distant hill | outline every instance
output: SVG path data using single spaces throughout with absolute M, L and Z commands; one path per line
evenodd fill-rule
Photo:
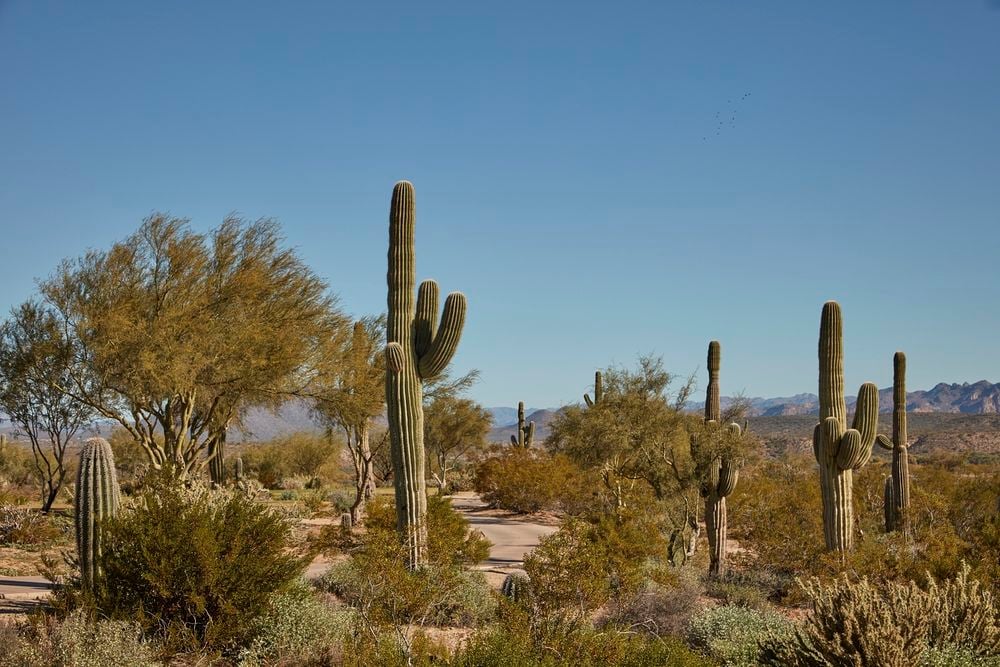
M 913 413 L 1000 414 L 1000 383 L 994 384 L 984 380 L 974 383 L 939 383 L 929 390 L 920 390 L 907 393 L 907 411 Z M 750 398 L 750 416 L 779 416 L 812 415 L 818 414 L 818 398 L 815 394 L 805 393 L 789 397 L 773 398 Z M 892 387 L 880 390 L 880 413 L 892 412 Z M 730 397 L 722 397 L 723 409 L 734 400 Z M 704 402 L 688 404 L 695 410 L 703 409 Z M 847 398 L 848 408 L 853 407 L 856 398 L 852 396 Z
M 548 436 L 550 423 L 558 414 L 560 410 L 546 409 L 540 409 L 530 410 L 526 409 L 526 422 L 535 421 L 535 437 L 537 441 L 543 440 Z M 513 414 L 509 417 L 510 421 L 506 423 L 494 421 L 494 428 L 489 432 L 488 439 L 492 442 L 501 442 L 506 443 L 510 441 L 510 436 L 516 434 L 517 424 L 517 411 L 513 409 Z M 506 415 L 503 408 L 486 408 L 490 411 L 498 410 L 500 415 Z

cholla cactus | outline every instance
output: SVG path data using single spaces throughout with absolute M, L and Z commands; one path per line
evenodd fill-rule
M 584 394 L 584 399 L 587 406 L 591 408 L 594 404 L 599 403 L 603 400 L 603 387 L 602 374 L 599 370 L 595 371 L 594 392 L 594 398 L 592 399 L 589 394 Z
M 534 437 L 535 427 L 534 420 L 525 424 L 525 410 L 523 402 L 518 402 L 518 419 L 517 434 L 511 436 L 511 442 L 513 446 L 528 449 L 532 446 Z
M 425 457 L 423 437 L 423 382 L 433 379 L 445 369 L 457 349 L 465 320 L 466 298 L 459 291 L 448 295 L 438 323 L 438 285 L 430 280 L 422 282 L 414 303 L 415 269 L 414 232 L 415 211 L 413 185 L 401 180 L 393 190 L 389 221 L 387 346 L 386 351 L 386 403 L 394 476 L 397 528 L 407 545 L 409 566 L 415 569 L 424 563 L 427 547 Z
M 907 422 L 905 376 L 906 372 L 906 358 L 904 352 L 896 352 L 894 356 L 893 409 L 893 432 L 891 440 L 884 435 L 878 435 L 876 441 L 882 447 L 892 452 L 892 473 L 885 481 L 885 528 L 887 532 L 895 530 L 905 531 L 909 511 L 910 483 L 908 464 Z
M 827 550 L 843 552 L 850 551 L 853 546 L 853 510 L 852 505 L 853 471 L 861 468 L 869 461 L 876 436 L 878 413 L 878 390 L 875 384 L 865 383 L 860 387 L 852 428 L 847 428 L 847 414 L 844 389 L 842 316 L 839 304 L 831 300 L 825 304 L 822 312 L 819 343 L 819 386 L 820 420 L 814 430 L 813 441 L 815 457 L 819 465 L 824 518 L 824 534 Z
M 517 603 L 526 601 L 530 593 L 530 580 L 527 574 L 522 571 L 514 571 L 506 576 L 501 586 L 501 594 L 513 602 Z
M 120 490 L 117 482 L 113 451 L 107 440 L 97 437 L 87 439 L 81 452 L 74 507 L 77 549 L 82 581 L 85 587 L 93 588 L 95 582 L 100 576 L 101 538 L 102 522 L 117 514 L 120 502 Z

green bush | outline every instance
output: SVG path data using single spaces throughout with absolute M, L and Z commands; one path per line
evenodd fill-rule
M 45 515 L 36 510 L 18 506 L 2 505 L 0 509 L 0 545 L 35 545 L 48 544 L 59 538 L 61 531 L 50 516 Z
M 254 619 L 266 612 L 271 595 L 289 587 L 304 565 L 287 551 L 290 528 L 278 515 L 235 490 L 212 490 L 198 483 L 187 489 L 165 479 L 147 485 L 140 497 L 106 525 L 102 561 L 108 586 L 95 592 L 95 603 L 102 613 L 113 618 L 137 621 L 146 630 L 160 632 L 172 647 L 206 647 L 232 652 L 249 638 Z
M 944 646 L 939 648 L 929 648 L 922 657 L 919 667 L 1000 667 L 1000 657 L 983 657 L 971 649 L 957 646 Z
M 354 620 L 352 610 L 342 608 L 336 609 L 319 599 L 307 584 L 301 582 L 289 590 L 275 595 L 271 598 L 267 611 L 253 622 L 254 638 L 239 655 L 238 664 L 247 667 L 278 662 L 297 664 L 316 664 L 329 661 L 331 648 L 336 646 L 349 631 Z
M 154 650 L 143 640 L 141 630 L 136 624 L 108 620 L 92 621 L 83 610 L 77 610 L 60 622 L 54 616 L 39 616 L 20 624 L 0 624 L 0 667 L 117 667 L 124 665 L 139 667 L 153 667 L 159 664 L 154 658 Z
M 428 625 L 460 625 L 479 626 L 494 617 L 497 601 L 481 572 L 464 570 L 465 566 L 486 559 L 490 543 L 477 531 L 470 532 L 468 521 L 452 508 L 446 499 L 434 496 L 428 498 L 428 553 L 427 566 L 416 571 L 407 570 L 405 546 L 398 538 L 393 505 L 380 497 L 368 505 L 364 534 L 353 535 L 329 526 L 319 541 L 327 544 L 339 542 L 341 548 L 351 552 L 351 558 L 332 567 L 320 582 L 320 587 L 337 595 L 353 606 L 365 610 L 365 620 L 373 626 Z
M 506 667 L 510 665 L 521 667 L 652 667 L 659 666 L 682 667 L 711 667 L 713 663 L 687 648 L 680 639 L 652 637 L 617 628 L 598 630 L 587 627 L 577 628 L 533 624 L 524 611 L 509 609 L 501 622 L 488 629 L 473 636 L 454 657 L 452 663 L 453 667 Z
M 485 459 L 476 466 L 473 485 L 484 501 L 494 507 L 525 513 L 543 510 L 561 510 L 576 514 L 583 513 L 597 501 L 593 481 L 565 455 L 559 454 L 553 456 L 541 451 L 511 448 L 501 455 Z
M 701 610 L 691 618 L 687 634 L 689 643 L 726 667 L 753 667 L 759 664 L 762 642 L 775 639 L 788 640 L 794 631 L 791 622 L 774 612 L 765 612 L 738 606 L 728 605 Z

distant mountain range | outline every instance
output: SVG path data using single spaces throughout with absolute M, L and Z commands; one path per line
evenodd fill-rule
M 929 390 L 921 390 L 907 393 L 907 412 L 921 413 L 1000 414 L 1000 383 L 994 384 L 983 380 L 975 383 L 939 383 Z M 789 397 L 771 398 L 749 398 L 750 416 L 818 415 L 818 398 L 816 394 L 805 393 Z M 885 413 L 892 411 L 892 387 L 879 390 L 880 412 Z M 732 397 L 722 397 L 723 408 L 732 403 Z M 847 398 L 848 408 L 853 407 L 857 397 L 851 396 Z M 703 409 L 704 403 L 691 403 L 692 409 Z
M 907 410 L 912 413 L 936 413 L 1000 415 L 1000 383 L 994 384 L 984 380 L 973 383 L 939 383 L 929 390 L 914 391 L 907 394 Z M 323 427 L 315 420 L 308 401 L 294 400 L 286 403 L 276 410 L 261 407 L 251 408 L 243 418 L 243 429 L 231 429 L 229 436 L 231 443 L 246 440 L 262 441 L 299 431 L 322 432 Z M 804 393 L 786 397 L 749 399 L 751 417 L 805 416 L 818 414 L 818 399 L 815 394 Z M 493 427 L 489 434 L 490 441 L 507 442 L 516 429 L 517 410 L 513 406 L 486 408 L 493 418 Z M 562 408 L 528 408 L 525 419 L 536 422 L 536 439 L 547 438 L 549 425 Z M 880 389 L 880 413 L 892 412 L 892 389 Z M 98 432 L 106 436 L 110 431 L 110 423 L 92 425 L 83 436 Z M 5 418 L 0 424 L 0 432 L 8 433 L 14 429 Z M 703 410 L 704 403 L 692 402 L 687 405 L 693 411 Z M 722 397 L 723 407 L 732 403 L 732 397 Z M 856 399 L 852 396 L 847 399 L 849 409 L 853 407 Z

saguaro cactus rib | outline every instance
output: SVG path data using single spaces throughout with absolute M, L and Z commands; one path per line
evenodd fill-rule
M 409 565 L 413 568 L 421 566 L 426 556 L 426 504 L 425 459 L 423 439 L 423 381 L 435 378 L 452 359 L 461 336 L 466 312 L 466 299 L 461 293 L 452 293 L 446 299 L 440 324 L 437 319 L 438 287 L 433 281 L 424 281 L 414 302 L 415 270 L 414 230 L 415 210 L 413 185 L 401 180 L 393 189 L 389 218 L 387 346 L 385 350 L 386 364 L 386 398 L 391 450 L 395 480 L 397 527 L 407 544 Z
M 893 407 L 893 430 L 891 440 L 882 434 L 878 436 L 876 442 L 882 447 L 892 452 L 892 460 L 891 475 L 886 478 L 884 494 L 885 502 L 885 527 L 887 532 L 895 530 L 906 530 L 909 509 L 910 483 L 908 468 L 907 422 L 905 376 L 906 372 L 906 358 L 904 352 L 896 352 L 894 356 Z
M 830 551 L 848 552 L 853 546 L 853 512 L 852 503 L 853 471 L 862 467 L 870 459 L 876 436 L 878 412 L 878 389 L 873 383 L 865 383 L 860 389 L 852 428 L 847 428 L 846 400 L 844 395 L 842 318 L 839 304 L 832 301 L 825 303 L 821 317 L 819 344 L 819 375 L 820 421 L 814 430 L 814 453 L 820 469 L 820 481 L 823 503 L 825 544 Z
M 117 514 L 120 498 L 112 449 L 106 440 L 98 437 L 88 439 L 81 450 L 74 507 L 76 540 L 82 582 L 85 587 L 92 588 L 100 576 L 101 538 L 102 522 Z

